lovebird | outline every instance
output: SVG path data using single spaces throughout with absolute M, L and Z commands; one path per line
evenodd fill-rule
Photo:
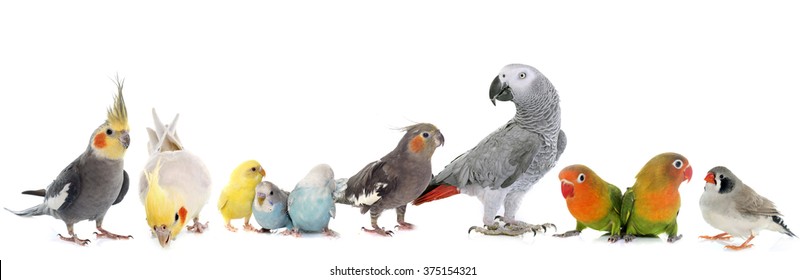
M 337 202 L 352 205 L 360 208 L 361 214 L 370 213 L 372 229 L 363 228 L 364 231 L 389 236 L 394 233 L 378 226 L 377 220 L 381 213 L 388 209 L 396 209 L 398 229 L 414 229 L 413 225 L 404 220 L 407 204 L 414 200 L 424 191 L 432 177 L 431 158 L 437 147 L 443 145 L 445 140 L 443 135 L 437 127 L 428 123 L 420 123 L 404 128 L 405 134 L 394 149 L 379 160 L 369 163 L 357 173 L 348 179 L 345 186 L 339 186 Z
M 678 227 L 676 219 L 681 205 L 680 195 L 678 188 L 684 180 L 690 181 L 692 174 L 692 168 L 685 157 L 676 153 L 662 153 L 649 160 L 636 176 L 636 180 L 633 186 L 627 189 L 623 197 L 621 215 L 621 221 L 625 228 L 624 242 L 631 242 L 637 236 L 656 236 L 661 233 L 667 233 L 667 242 L 672 243 L 680 239 L 683 235 L 677 235 Z
M 622 194 L 619 188 L 605 181 L 588 167 L 578 164 L 565 167 L 559 174 L 562 194 L 566 201 L 568 209 L 577 222 L 576 229 L 560 234 L 555 234 L 556 237 L 567 237 L 579 235 L 582 230 L 587 228 L 611 233 L 607 241 L 615 243 L 620 239 L 621 227 L 620 213 L 622 204 Z
M 257 185 L 255 191 L 256 195 L 252 206 L 254 218 L 262 228 L 260 232 L 269 233 L 273 230 L 284 228 L 291 229 L 293 226 L 288 211 L 288 200 L 289 192 L 283 190 L 271 182 L 267 181 L 263 181 Z
M 542 73 L 532 66 L 520 64 L 512 64 L 504 67 L 493 80 L 489 89 L 489 97 L 494 106 L 496 101 L 512 101 L 516 109 L 515 116 L 505 124 L 484 138 L 473 148 L 459 156 L 449 164 L 431 180 L 429 186 L 412 204 L 417 205 L 444 198 L 461 193 L 476 197 L 480 200 L 483 206 L 483 227 L 474 226 L 469 229 L 488 235 L 506 235 L 515 236 L 530 231 L 543 231 L 550 226 L 556 228 L 553 224 L 532 225 L 515 219 L 524 195 L 548 172 L 553 168 L 566 147 L 566 137 L 561 128 L 561 115 L 558 95 L 553 85 Z M 502 206 L 505 211 L 502 219 L 504 226 L 498 224 L 498 211 Z
M 201 233 L 207 228 L 207 224 L 199 222 L 199 214 L 208 201 L 211 194 L 212 181 L 207 167 L 199 157 L 185 149 L 176 132 L 177 114 L 170 126 L 164 126 L 158 117 L 156 111 L 152 109 L 152 115 L 154 119 L 155 129 L 146 128 L 149 136 L 149 158 L 140 179 L 139 193 L 141 201 L 145 208 L 146 220 L 150 229 L 162 247 L 167 247 L 170 241 L 175 239 L 191 218 L 194 224 L 187 227 L 188 231 Z
M 124 157 L 130 142 L 129 128 L 127 110 L 122 92 L 123 88 L 123 81 L 116 79 L 117 89 L 117 94 L 114 98 L 113 106 L 107 110 L 107 120 L 92 132 L 87 148 L 76 159 L 63 169 L 46 189 L 24 191 L 23 194 L 39 196 L 44 197 L 44 201 L 36 206 L 20 211 L 7 210 L 17 215 L 26 217 L 44 215 L 48 215 L 61 220 L 66 224 L 69 236 L 58 235 L 62 240 L 75 243 L 79 245 L 87 245 L 90 241 L 86 239 L 80 239 L 74 232 L 73 227 L 75 223 L 85 220 L 95 220 L 98 232 L 94 232 L 98 238 L 123 239 L 128 239 L 132 236 L 113 234 L 102 227 L 104 217 L 111 206 L 117 204 L 123 200 L 128 190 L 129 184 L 129 178 L 127 173 L 124 169 Z
M 238 230 L 230 224 L 231 219 L 244 218 L 244 230 L 251 231 L 257 231 L 249 222 L 252 214 L 252 205 L 255 195 L 255 188 L 262 180 L 266 173 L 260 164 L 254 160 L 250 160 L 240 164 L 231 174 L 229 183 L 223 189 L 219 197 L 218 208 L 224 218 L 226 228 L 234 233 Z
M 705 178 L 706 183 L 699 202 L 702 215 L 707 223 L 724 232 L 713 236 L 700 236 L 700 238 L 712 240 L 729 240 L 732 236 L 747 239 L 740 245 L 727 245 L 725 249 L 740 250 L 752 247 L 749 242 L 763 230 L 775 231 L 793 237 L 797 237 L 785 224 L 780 213 L 772 201 L 758 194 L 750 187 L 742 182 L 733 172 L 722 166 L 718 166 L 709 170 Z
M 297 184 L 288 197 L 288 212 L 294 227 L 286 233 L 299 237 L 302 232 L 323 232 L 326 236 L 337 237 L 337 233 L 329 228 L 329 222 L 331 218 L 335 218 L 335 210 L 336 212 L 334 193 L 336 188 L 333 170 L 328 164 L 321 164 L 312 168 L 306 176 L 301 180 Z

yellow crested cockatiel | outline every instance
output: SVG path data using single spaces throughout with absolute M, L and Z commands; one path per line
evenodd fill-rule
M 155 125 L 155 129 L 147 128 L 149 136 L 149 151 L 150 157 L 146 165 L 140 180 L 140 197 L 145 207 L 147 222 L 152 232 L 162 247 L 167 247 L 170 241 L 175 239 L 191 218 L 194 222 L 192 226 L 187 226 L 188 231 L 202 233 L 208 226 L 199 222 L 199 214 L 208 201 L 211 193 L 211 177 L 206 166 L 198 156 L 186 150 L 179 140 L 176 130 L 177 115 L 169 126 L 164 126 L 159 119 L 156 112 L 152 110 Z
M 261 181 L 265 175 L 265 172 L 261 165 L 255 160 L 250 160 L 240 164 L 231 174 L 229 183 L 224 188 L 221 193 L 218 204 L 218 208 L 224 218 L 226 228 L 234 233 L 237 229 L 230 224 L 231 219 L 244 218 L 244 229 L 250 231 L 256 231 L 258 230 L 248 223 L 252 214 L 252 205 L 255 195 L 255 188 Z
M 123 159 L 130 142 L 127 109 L 122 95 L 123 81 L 117 80 L 117 94 L 114 99 L 114 105 L 107 110 L 107 120 L 92 133 L 87 148 L 54 179 L 46 189 L 26 191 L 22 193 L 44 197 L 44 201 L 40 204 L 21 211 L 8 210 L 17 215 L 26 217 L 42 215 L 49 215 L 65 222 L 69 236 L 58 235 L 62 240 L 82 245 L 89 244 L 89 240 L 81 239 L 74 233 L 73 226 L 77 222 L 85 220 L 95 220 L 98 232 L 95 233 L 98 238 L 123 239 L 131 238 L 131 235 L 121 235 L 110 233 L 102 227 L 103 220 L 110 207 L 122 201 L 128 191 L 129 179 L 124 167 Z

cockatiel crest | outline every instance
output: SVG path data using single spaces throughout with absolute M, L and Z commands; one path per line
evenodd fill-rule
M 152 232 L 158 239 L 163 248 L 181 231 L 186 222 L 188 212 L 186 208 L 181 205 L 181 201 L 173 198 L 159 185 L 159 172 L 162 166 L 160 161 L 151 173 L 145 172 L 145 176 L 149 186 L 145 201 L 146 215 L 147 222 Z
M 107 109 L 107 119 L 93 134 L 90 145 L 95 153 L 105 158 L 117 160 L 123 158 L 130 143 L 129 128 L 126 105 L 122 94 L 123 84 L 123 80 L 115 80 L 118 90 L 117 94 L 114 98 L 114 102 L 113 106 Z

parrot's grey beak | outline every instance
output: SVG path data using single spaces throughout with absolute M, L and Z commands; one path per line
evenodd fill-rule
M 155 232 L 156 236 L 161 246 L 161 247 L 166 248 L 168 247 L 171 237 L 171 232 L 170 228 L 166 228 L 158 227 L 157 228 Z
M 128 132 L 126 131 L 124 131 L 120 137 L 119 140 L 120 142 L 126 150 L 129 147 L 130 143 L 130 137 Z
M 490 87 L 489 94 L 490 99 L 494 106 L 496 104 L 496 100 L 505 101 L 509 101 L 513 99 L 512 92 L 511 94 L 511 89 L 506 82 L 501 83 L 499 77 L 496 76 L 492 83 Z
M 445 142 L 445 138 L 444 138 L 443 134 L 439 133 L 436 138 L 437 142 L 437 146 L 443 146 Z

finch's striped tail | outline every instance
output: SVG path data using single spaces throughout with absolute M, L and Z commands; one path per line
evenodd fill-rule
M 777 215 L 773 216 L 772 217 L 773 222 L 780 226 L 780 227 L 784 230 L 780 232 L 783 233 L 789 236 L 793 237 L 797 237 L 784 223 L 783 219 L 779 216 L 775 216 Z

